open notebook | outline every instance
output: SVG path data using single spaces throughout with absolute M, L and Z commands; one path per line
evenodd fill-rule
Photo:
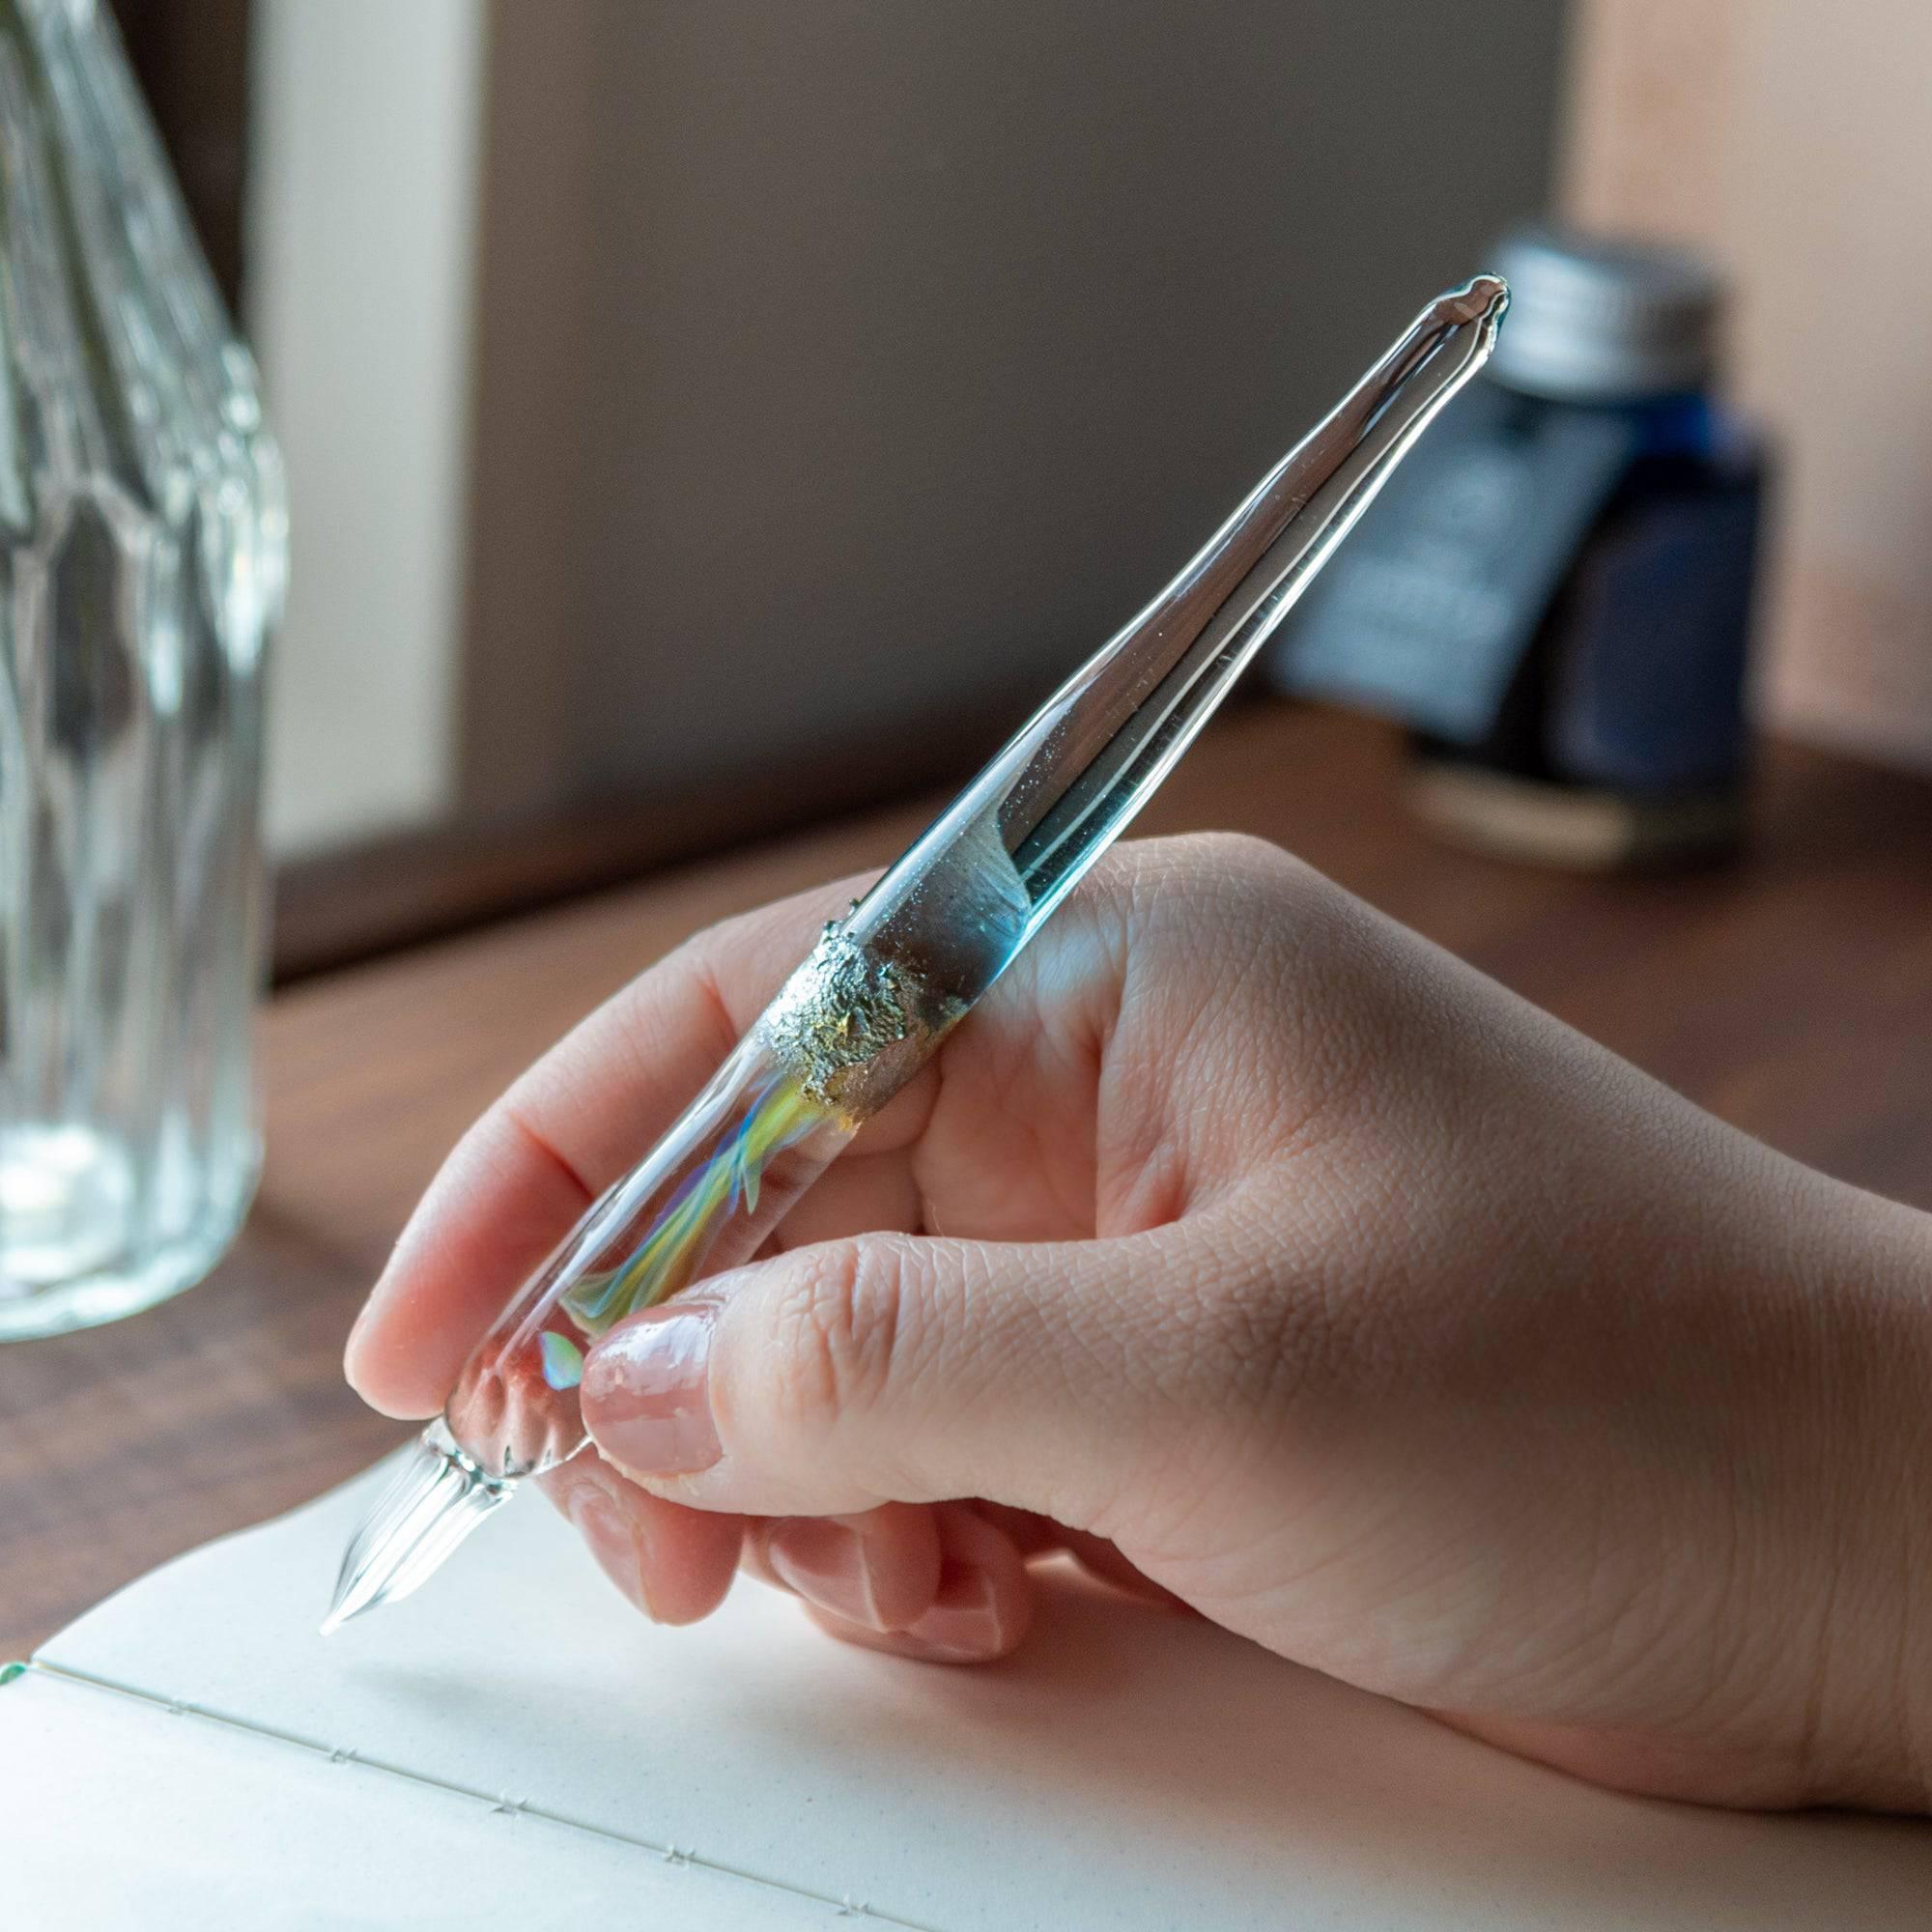
M 0 1690 L 0 1925 L 12 1932 L 167 1932 L 176 1927 L 666 1927 L 778 1932 L 845 1922 L 953 1932 L 1087 1928 L 1916 1928 L 1932 1925 L 1932 1827 L 1842 1818 L 1750 1819 L 1618 1798 L 1530 1767 L 1182 1618 L 1102 1596 L 1068 1578 L 1019 1657 L 990 1670 L 913 1665 L 832 1644 L 775 1594 L 742 1581 L 720 1616 L 688 1632 L 651 1630 L 609 1587 L 555 1516 L 534 1496 L 502 1513 L 418 1596 L 322 1640 L 314 1627 L 368 1477 L 293 1515 L 168 1565 L 77 1621 Z

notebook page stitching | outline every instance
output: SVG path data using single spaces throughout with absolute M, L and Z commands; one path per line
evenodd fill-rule
M 569 1816 L 505 1792 L 488 1792 L 298 1734 L 83 1671 L 33 1660 L 25 1667 L 35 1675 L 74 1688 L 129 1700 L 163 1715 L 179 1717 L 242 1733 L 313 1755 L 332 1765 L 353 1766 L 481 1804 L 495 1815 L 525 1817 L 638 1850 L 674 1866 L 692 1867 L 826 1908 L 835 1918 L 862 1921 L 896 1932 L 944 1932 L 944 1928 L 899 1917 L 850 1893 L 833 1894 L 709 1857 L 697 1849 L 651 1839 Z

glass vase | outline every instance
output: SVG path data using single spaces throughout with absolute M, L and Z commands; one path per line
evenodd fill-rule
M 241 1225 L 260 1164 L 249 1029 L 262 968 L 266 904 L 260 828 L 263 656 L 280 611 L 287 535 L 279 462 L 262 422 L 254 369 L 224 313 L 110 19 L 95 0 L 0 0 L 0 1340 L 49 1334 L 132 1313 L 194 1283 L 213 1265 Z

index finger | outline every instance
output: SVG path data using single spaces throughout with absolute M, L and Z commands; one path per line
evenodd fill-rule
M 462 1137 L 416 1208 L 349 1338 L 344 1365 L 350 1382 L 374 1407 L 400 1417 L 420 1418 L 440 1407 L 470 1350 L 521 1282 L 539 1265 L 593 1199 L 643 1156 L 699 1089 L 804 953 L 832 905 L 843 907 L 867 882 L 857 879 L 801 894 L 707 929 L 680 947 L 607 1001 L 524 1073 Z

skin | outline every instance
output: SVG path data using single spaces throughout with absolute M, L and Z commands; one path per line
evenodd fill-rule
M 1108 857 L 982 1005 L 796 1209 L 764 1258 L 617 1328 L 588 1357 L 583 1409 L 601 1447 L 543 1480 L 621 1588 L 663 1623 L 703 1617 L 743 1567 L 796 1593 L 834 1635 L 930 1660 L 988 1661 L 1023 1639 L 1039 1555 L 1064 1549 L 1124 1588 L 1184 1605 L 1277 1651 L 1593 1781 L 1717 1804 L 1926 1809 L 1932 1790 L 1932 1219 L 1812 1173 L 1728 1127 L 1268 846 L 1222 837 L 1128 844 Z M 349 1342 L 348 1376 L 370 1403 L 398 1417 L 434 1413 L 488 1321 L 583 1207 L 670 1121 L 806 948 L 849 881 L 711 929 L 640 977 L 531 1068 L 461 1142 L 417 1210 Z

